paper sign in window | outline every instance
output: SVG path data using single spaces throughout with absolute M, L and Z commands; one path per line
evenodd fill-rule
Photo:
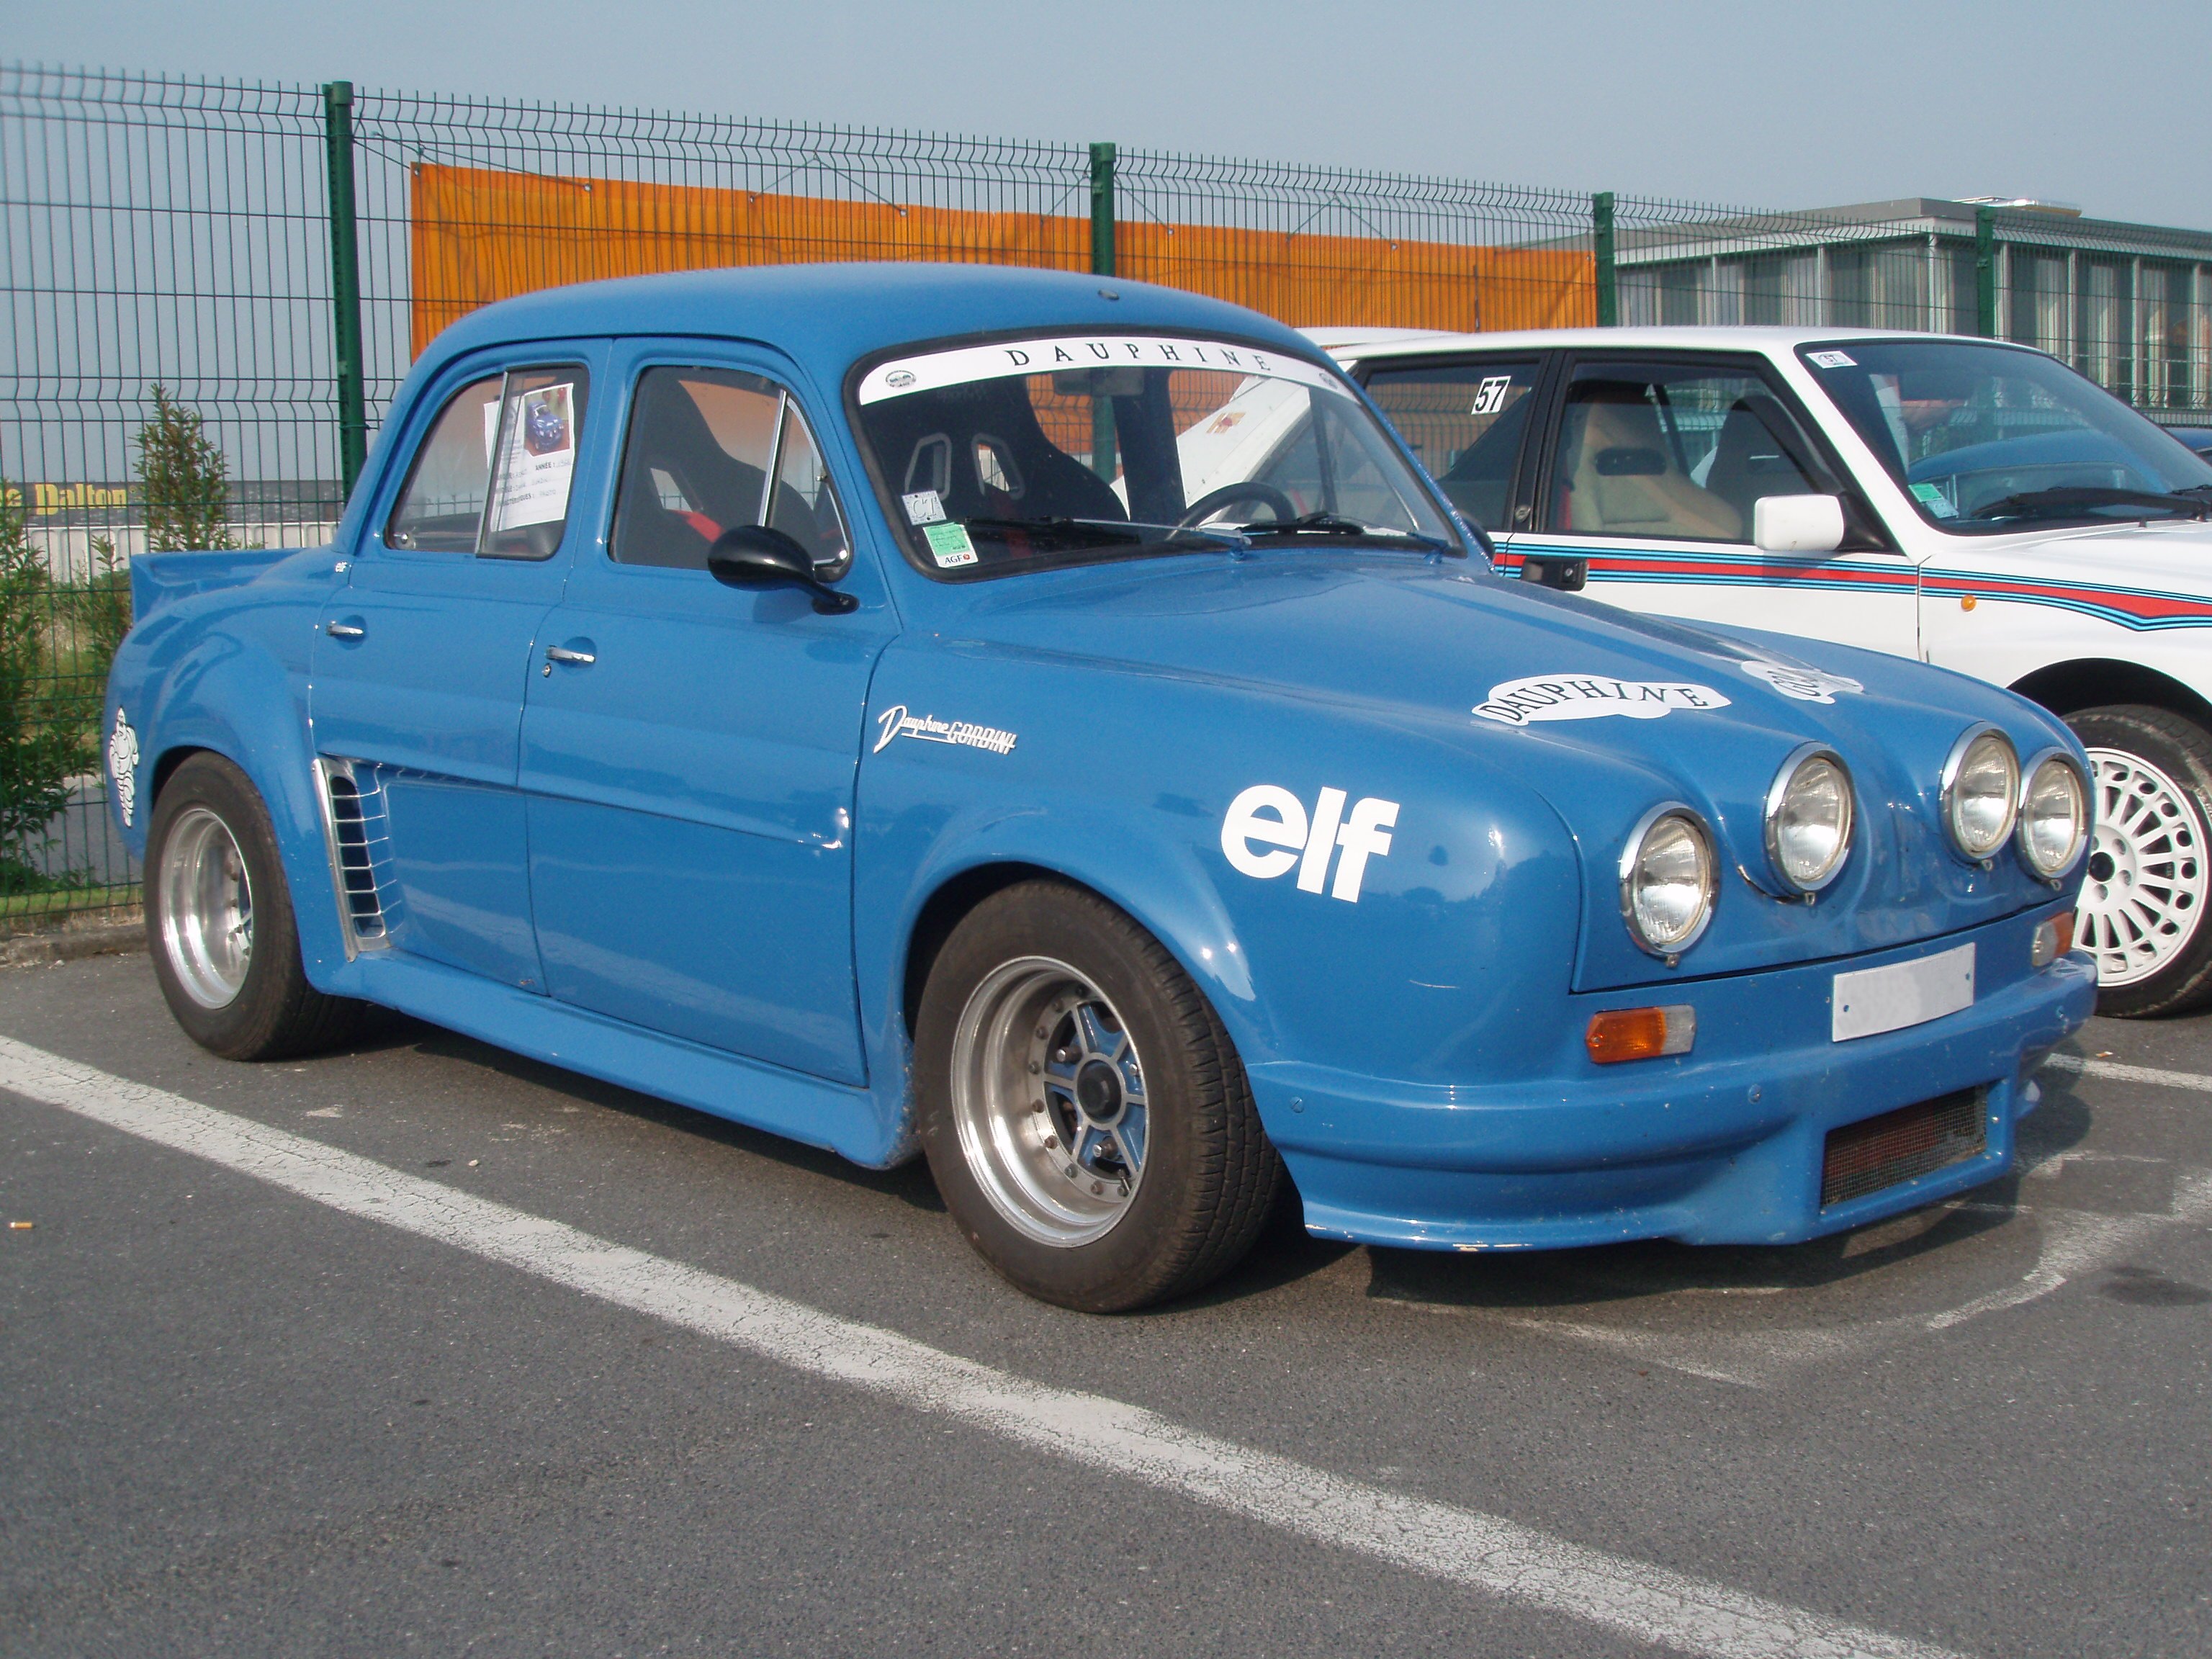
M 491 527 L 494 532 L 564 520 L 574 469 L 575 440 L 574 383 L 561 383 L 522 392 L 510 405 L 496 507 Z

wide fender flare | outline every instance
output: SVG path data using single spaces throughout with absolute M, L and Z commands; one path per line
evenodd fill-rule
M 349 959 L 337 917 L 328 849 L 314 779 L 312 744 L 296 689 L 282 665 L 258 643 L 229 632 L 199 635 L 170 660 L 149 663 L 137 710 L 124 703 L 141 730 L 139 826 L 149 823 L 154 805 L 149 785 L 184 750 L 211 750 L 234 763 L 247 775 L 270 813 L 290 893 L 304 964 L 312 982 L 326 990 Z
M 1277 1046 L 1273 1022 L 1254 983 L 1231 907 L 1194 849 L 1188 822 L 1164 824 L 1156 809 L 1058 793 L 1040 800 L 981 802 L 945 816 L 912 862 L 895 903 L 874 903 L 865 860 L 855 917 L 859 960 L 882 965 L 862 980 L 862 1007 L 872 1048 L 904 1075 L 904 994 L 909 959 L 926 908 L 945 889 L 981 870 L 1027 866 L 1091 890 L 1125 911 L 1163 945 L 1206 995 L 1241 1054 L 1273 1054 Z

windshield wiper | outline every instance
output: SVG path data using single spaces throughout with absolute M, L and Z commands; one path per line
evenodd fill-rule
M 2154 507 L 2202 520 L 2212 517 L 2212 501 L 2191 494 L 2139 491 L 2091 486 L 2061 486 L 2009 495 L 1978 508 L 1971 516 L 1978 520 L 2028 517 L 2074 515 L 2107 507 Z
M 1175 548 L 1240 548 L 1247 545 L 1247 538 L 1234 530 L 1138 524 L 1133 521 L 1104 520 L 1063 516 L 1008 517 L 988 516 L 971 517 L 963 521 L 969 530 L 1015 531 L 1054 540 L 1056 545 L 1076 546 L 1105 542 L 1120 544 Z M 1166 535 L 1149 538 L 1141 532 L 1146 529 L 1166 531 Z
M 1368 541 L 1380 541 L 1394 545 L 1410 545 L 1424 550 L 1449 550 L 1449 543 L 1419 534 L 1385 530 L 1327 511 L 1316 511 L 1288 520 L 1248 523 L 1239 526 L 1245 536 L 1255 538 L 1313 532 L 1358 538 Z

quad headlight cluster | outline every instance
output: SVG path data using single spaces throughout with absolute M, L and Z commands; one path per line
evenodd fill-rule
M 2039 878 L 2054 881 L 2069 871 L 2081 856 L 2090 833 L 2090 799 L 2086 779 L 2070 755 L 2056 748 L 2039 751 L 2024 768 L 2009 738 L 1995 726 L 1981 726 L 1963 732 L 1948 757 L 1942 777 L 1942 811 L 1951 843 L 1960 857 L 1986 864 L 2010 838 L 2023 864 Z
M 1948 757 L 1942 775 L 1941 812 L 1952 848 L 1967 862 L 1987 865 L 2010 838 L 2024 866 L 2041 879 L 2056 881 L 2075 866 L 2088 840 L 2090 801 L 2086 779 L 2071 756 L 2056 747 L 2039 751 L 2024 768 L 2010 739 L 1994 726 L 1981 725 L 1963 733 Z M 1714 839 L 1704 819 L 1689 806 L 1669 802 L 1648 811 L 1631 832 L 1620 863 L 1620 905 L 1628 931 L 1641 948 L 1670 961 L 1693 945 L 1709 925 L 1719 884 Z M 1810 899 L 1834 881 L 1848 860 L 1856 823 L 1855 795 L 1849 769 L 1833 749 L 1809 743 L 1788 756 L 1767 791 L 1764 805 L 1764 845 L 1771 879 L 1785 896 Z

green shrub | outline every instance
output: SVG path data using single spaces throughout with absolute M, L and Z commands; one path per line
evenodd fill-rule
M 62 612 L 46 565 L 29 543 L 21 507 L 9 504 L 9 491 L 0 486 L 0 893 L 24 892 L 46 884 L 32 861 L 32 854 L 43 846 L 46 826 L 67 801 L 70 778 L 82 769 L 89 743 L 76 686 L 62 675 L 55 648 Z
M 134 441 L 149 551 L 222 550 L 239 546 L 228 530 L 229 491 L 226 462 L 218 447 L 204 435 L 201 415 L 171 400 L 162 385 L 155 382 L 149 389 L 155 405 L 155 417 L 141 428 Z

